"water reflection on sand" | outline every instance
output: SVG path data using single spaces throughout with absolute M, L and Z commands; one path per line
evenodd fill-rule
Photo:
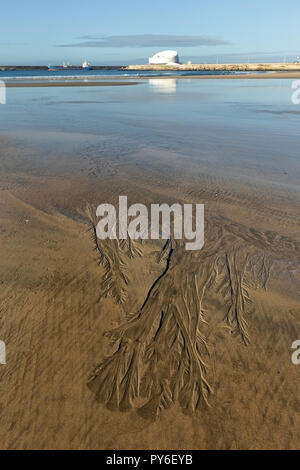
M 175 79 L 165 79 L 161 78 L 163 79 L 149 79 L 149 82 L 150 90 L 154 92 L 161 93 L 173 94 L 176 93 L 177 85 L 177 80 Z

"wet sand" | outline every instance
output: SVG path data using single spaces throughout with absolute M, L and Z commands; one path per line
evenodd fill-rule
M 47 77 L 39 78 L 38 81 L 25 81 L 30 79 L 23 78 L 24 81 L 6 81 L 5 83 L 7 88 L 48 87 L 79 87 L 118 86 L 126 86 L 138 84 L 140 80 L 147 80 L 147 78 L 168 80 L 172 79 L 181 80 L 189 79 L 198 80 L 207 80 L 208 79 L 219 80 L 260 79 L 300 79 L 300 72 L 278 72 L 256 73 L 242 73 L 223 75 L 187 75 L 176 75 L 176 71 L 173 75 L 166 76 L 162 75 L 152 76 L 133 76 L 129 82 L 127 77 L 110 77 L 109 82 L 106 77 L 97 77 L 97 81 L 87 80 L 80 77 L 73 77 L 61 82 L 61 78 Z
M 51 168 L 37 164 L 37 149 L 17 145 L 12 139 L 1 136 L 1 338 L 7 343 L 7 365 L 0 369 L 1 385 L 0 441 L 2 449 L 149 449 L 227 449 L 298 448 L 300 440 L 299 421 L 300 414 L 299 371 L 290 361 L 292 340 L 298 339 L 300 323 L 299 298 L 296 287 L 299 279 L 298 197 L 288 201 L 280 191 L 281 206 L 276 205 L 276 189 L 258 183 L 254 192 L 227 178 L 219 178 L 191 167 L 185 176 L 184 184 L 178 185 L 183 162 L 175 154 L 146 149 L 139 156 L 139 167 L 130 161 L 122 162 L 115 158 L 81 156 L 71 162 L 67 157 L 51 155 Z M 93 235 L 93 215 L 96 205 L 104 201 L 116 202 L 117 194 L 127 194 L 130 201 L 205 202 L 207 215 L 205 248 L 201 252 L 187 253 L 179 243 L 168 244 L 147 242 L 121 245 L 116 242 L 98 242 Z M 159 172 L 170 167 L 168 182 Z M 150 153 L 152 157 L 152 172 L 147 164 Z
M 170 130 L 164 122 L 164 138 L 155 144 L 162 122 L 146 120 L 151 142 L 141 132 L 141 143 L 120 138 L 115 117 L 114 134 L 43 131 L 0 134 L 0 283 L 0 337 L 7 345 L 7 364 L 0 367 L 0 448 L 8 449 L 298 449 L 300 442 L 300 396 L 299 367 L 291 363 L 291 344 L 299 338 L 300 324 L 299 188 L 297 183 L 300 171 L 293 141 L 285 136 L 286 161 L 275 155 L 277 146 L 281 149 L 281 135 L 273 135 L 273 160 L 264 140 L 255 137 L 255 146 L 248 121 L 247 133 L 236 140 L 226 129 L 210 136 L 210 130 L 200 126 L 185 134 L 184 154 L 171 148 L 178 133 L 174 123 Z M 101 242 L 95 238 L 95 208 L 104 201 L 117 205 L 119 195 L 128 195 L 128 203 L 204 203 L 206 212 L 205 245 L 202 251 L 187 252 L 179 241 Z M 128 129 L 142 124 L 129 109 Z M 201 148 L 187 146 L 196 133 L 200 135 Z M 101 120 L 101 130 L 108 118 Z M 218 151 L 224 164 L 219 164 Z M 231 154 L 227 161 L 228 144 Z

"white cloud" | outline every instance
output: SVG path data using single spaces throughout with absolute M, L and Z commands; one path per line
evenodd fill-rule
M 118 35 L 101 37 L 99 36 L 85 36 L 81 37 L 82 41 L 75 43 L 58 45 L 58 47 L 93 47 L 97 48 L 130 47 L 135 48 L 156 47 L 160 48 L 169 47 L 185 47 L 229 45 L 230 41 L 223 40 L 213 36 L 176 35 L 144 34 L 142 35 Z

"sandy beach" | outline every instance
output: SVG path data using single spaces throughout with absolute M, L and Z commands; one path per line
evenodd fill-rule
M 209 450 L 209 462 L 227 455 L 230 470 L 236 459 L 262 460 L 262 451 L 300 451 L 300 99 L 299 0 L 281 1 L 193 0 L 135 1 L 15 0 L 1 4 L 0 72 L 0 452 L 9 451 L 10 463 L 18 451 L 46 451 L 49 457 L 66 450 L 69 464 L 79 451 L 86 464 L 88 451 L 93 451 L 101 468 L 115 466 L 139 469 L 176 465 L 199 469 Z
M 259 82 L 256 103 L 249 106 L 243 101 L 248 88 L 238 89 L 228 81 L 213 94 L 212 83 L 180 80 L 176 94 L 166 94 L 160 84 L 110 89 L 11 90 L 10 107 L 4 107 L 0 147 L 1 339 L 7 344 L 7 364 L 0 368 L 1 391 L 0 408 L 0 448 L 8 449 L 297 449 L 300 442 L 299 369 L 291 361 L 291 343 L 298 338 L 300 325 L 299 268 L 299 165 L 295 130 L 299 119 L 291 104 L 273 103 L 278 88 L 269 96 L 271 85 Z M 205 247 L 199 252 L 187 252 L 179 240 L 138 242 L 100 241 L 94 236 L 96 206 L 104 202 L 117 204 L 119 194 L 128 195 L 128 203 L 205 203 Z M 23 117 L 30 105 L 29 126 L 22 129 Z M 224 107 L 219 104 L 221 91 Z

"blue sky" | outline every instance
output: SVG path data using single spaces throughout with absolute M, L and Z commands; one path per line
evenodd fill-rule
M 94 64 L 115 64 L 144 63 L 150 55 L 162 49 L 176 49 L 184 60 L 215 62 L 218 56 L 220 62 L 247 61 L 249 56 L 250 61 L 282 60 L 285 55 L 292 58 L 300 54 L 300 0 L 104 0 L 11 0 L 1 5 L 0 52 L 0 64 L 34 64 L 38 65 L 68 61 L 73 64 L 79 63 L 86 58 Z

